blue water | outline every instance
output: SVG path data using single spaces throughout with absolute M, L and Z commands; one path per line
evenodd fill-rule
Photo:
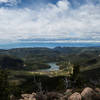
M 4 49 L 17 48 L 30 47 L 45 47 L 52 48 L 61 46 L 62 47 L 100 47 L 100 43 L 14 43 L 12 44 L 6 44 L 0 45 L 0 49 Z
M 50 65 L 51 68 L 39 70 L 37 71 L 47 71 L 45 72 L 51 71 L 55 71 L 59 70 L 59 66 L 55 64 L 57 63 L 56 62 L 52 62 L 47 64 Z
M 57 63 L 53 62 L 52 63 L 48 63 L 48 65 L 50 65 L 52 67 L 47 70 L 50 71 L 59 70 L 59 66 L 55 64 Z

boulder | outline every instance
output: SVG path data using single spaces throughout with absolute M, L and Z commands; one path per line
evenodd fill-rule
M 32 94 L 22 94 L 21 97 L 24 98 L 30 98 L 28 97 Z
M 95 88 L 95 91 L 98 93 L 100 93 L 100 88 Z
M 64 94 L 64 96 L 60 99 L 63 100 L 68 100 L 68 98 L 71 94 L 72 95 L 73 90 L 71 89 L 67 89 Z
M 74 93 L 70 96 L 69 95 L 68 100 L 82 100 L 82 98 L 80 94 L 81 93 L 76 92 Z
M 14 95 L 10 95 L 10 100 L 16 100 L 16 97 Z
M 35 96 L 37 95 L 34 93 L 30 94 L 23 94 L 21 95 L 23 99 L 21 100 L 36 100 Z
M 35 95 L 30 95 L 29 100 L 35 100 L 37 99 L 33 96 Z
M 96 96 L 96 100 L 100 100 L 100 88 L 95 88 Z
M 67 89 L 65 93 L 65 94 L 70 93 L 74 92 L 73 91 L 73 89 Z
M 32 95 L 36 96 L 36 93 L 33 92 Z
M 81 94 L 83 100 L 97 100 L 95 99 L 96 97 L 96 92 L 91 88 L 88 87 L 84 89 Z

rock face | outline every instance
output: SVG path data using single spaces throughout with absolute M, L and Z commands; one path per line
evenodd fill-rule
M 95 91 L 98 93 L 100 93 L 100 88 L 95 88 Z
M 68 96 L 68 100 L 82 100 L 82 98 L 80 94 L 81 93 L 76 92 L 74 93 L 69 97 Z
M 82 99 L 85 100 L 96 100 L 96 92 L 91 88 L 88 87 L 84 89 L 81 94 L 82 95 Z
M 63 100 L 68 100 L 68 98 L 71 94 L 72 95 L 73 90 L 71 89 L 67 89 L 64 94 L 66 94 L 60 99 Z
M 65 94 L 70 95 L 72 94 L 73 90 L 71 89 L 67 89 L 65 93 Z
M 22 97 L 23 98 L 18 100 L 36 100 L 35 96 L 37 95 L 34 93 L 30 94 L 23 94 L 21 95 Z
M 65 93 L 63 94 L 56 92 L 49 92 L 44 94 L 42 93 L 43 94 L 39 93 L 35 94 L 37 93 L 27 94 L 22 94 L 21 97 L 23 98 L 18 100 L 100 100 L 100 89 L 98 88 L 94 89 L 94 90 L 91 88 L 88 87 L 84 89 L 81 93 L 81 94 L 77 92 L 75 92 L 73 93 L 72 89 L 67 89 Z M 12 99 L 10 100 L 17 100 L 13 97 L 15 96 L 11 96 Z
M 100 88 L 95 88 L 96 96 L 96 100 L 100 100 Z

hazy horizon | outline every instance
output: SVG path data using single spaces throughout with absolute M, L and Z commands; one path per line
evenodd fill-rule
M 60 47 L 100 47 L 100 44 L 98 43 L 32 43 L 28 44 L 27 43 L 23 44 L 14 44 L 10 45 L 12 44 L 7 45 L 9 44 L 5 45 L 0 45 L 0 49 L 7 49 L 20 48 L 30 48 L 43 47 L 51 48 Z

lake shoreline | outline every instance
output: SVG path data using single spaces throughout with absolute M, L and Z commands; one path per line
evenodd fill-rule
M 56 63 L 58 62 L 48 62 L 50 63 L 45 63 L 47 64 L 51 67 L 47 69 L 43 69 L 37 70 L 41 72 L 42 71 L 47 71 L 45 72 L 54 71 L 58 71 L 60 67 L 60 65 L 59 67 Z

